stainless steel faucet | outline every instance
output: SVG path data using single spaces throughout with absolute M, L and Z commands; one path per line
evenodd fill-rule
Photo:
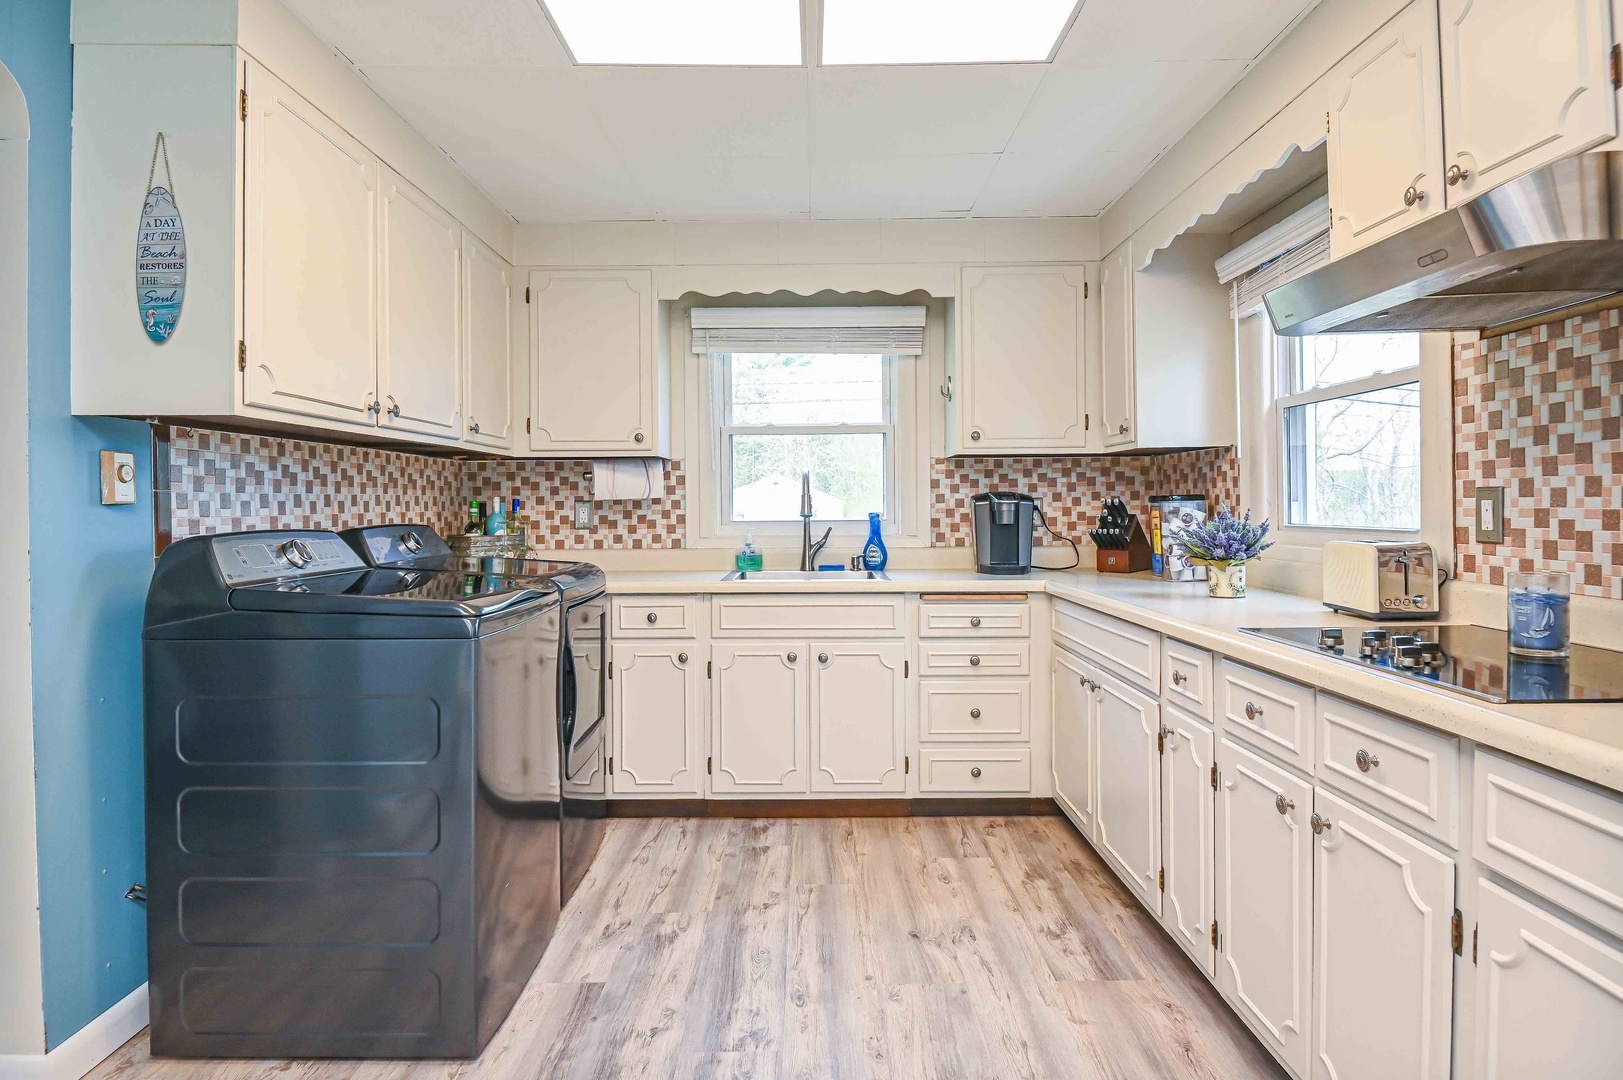
M 803 543 L 800 570 L 811 571 L 815 569 L 815 560 L 832 535 L 832 527 L 827 528 L 821 538 L 814 544 L 811 538 L 811 525 L 813 512 L 810 474 L 808 470 L 802 473 L 802 489 L 800 515 L 803 523 Z

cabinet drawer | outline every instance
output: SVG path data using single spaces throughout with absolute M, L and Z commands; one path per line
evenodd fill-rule
M 922 748 L 919 787 L 920 793 L 993 794 L 1029 793 L 1031 787 L 1031 750 L 1024 748 L 993 748 L 966 747 L 962 748 Z
M 982 638 L 1027 638 L 1030 633 L 1029 615 L 1031 606 L 1026 603 L 925 603 L 920 605 L 918 630 L 920 638 L 943 637 Z
M 715 597 L 711 605 L 712 634 L 725 637 L 785 635 L 825 637 L 881 637 L 902 634 L 902 598 L 898 596 L 861 596 L 814 594 L 792 597 L 779 595 Z
M 1161 650 L 1161 695 L 1165 700 L 1207 720 L 1211 720 L 1214 695 L 1213 690 L 1214 658 L 1211 653 L 1170 638 L 1163 638 Z
M 1612 933 L 1623 936 L 1623 799 L 1479 749 L 1474 764 L 1473 853 L 1477 860 Z
M 698 598 L 691 596 L 656 596 L 616 599 L 613 604 L 613 634 L 617 637 L 695 637 L 698 632 Z
M 1217 703 L 1223 723 L 1224 731 L 1308 773 L 1314 770 L 1314 689 L 1224 659 L 1219 668 Z
M 1030 680 L 1012 678 L 987 680 L 949 679 L 928 679 L 921 682 L 919 738 L 928 741 L 1000 740 L 1021 741 L 1029 740 L 1030 699 Z
M 1158 691 L 1160 683 L 1160 635 L 1137 625 L 1071 603 L 1057 602 L 1053 608 L 1052 626 L 1055 639 L 1085 656 L 1105 662 L 1142 688 L 1154 693 Z
M 1361 799 L 1400 822 L 1457 848 L 1458 844 L 1458 803 L 1459 745 L 1456 739 L 1321 693 L 1316 701 L 1318 757 L 1314 773 L 1323 781 Z
M 979 675 L 1030 675 L 1030 646 L 1027 642 L 993 641 L 983 642 L 926 642 L 919 647 L 920 676 Z

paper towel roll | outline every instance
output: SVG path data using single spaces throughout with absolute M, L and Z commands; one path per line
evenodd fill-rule
M 594 501 L 659 499 L 663 496 L 665 481 L 665 462 L 660 459 L 609 459 L 592 461 L 592 496 Z

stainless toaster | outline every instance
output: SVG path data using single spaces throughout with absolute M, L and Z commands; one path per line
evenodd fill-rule
M 1435 619 L 1440 615 L 1438 565 L 1433 549 L 1427 543 L 1387 541 L 1330 541 L 1323 546 L 1323 603 L 1334 610 L 1371 619 Z

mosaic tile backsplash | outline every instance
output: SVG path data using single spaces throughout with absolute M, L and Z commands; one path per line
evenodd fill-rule
M 1459 574 L 1464 579 L 1503 585 L 1506 570 L 1563 570 L 1571 573 L 1574 592 L 1623 600 L 1623 438 L 1623 351 L 1619 351 L 1623 309 L 1613 309 L 1457 346 L 1454 361 L 1456 516 L 1455 524 Z M 1492 546 L 1475 543 L 1473 524 L 1476 485 L 1505 488 L 1505 543 Z

